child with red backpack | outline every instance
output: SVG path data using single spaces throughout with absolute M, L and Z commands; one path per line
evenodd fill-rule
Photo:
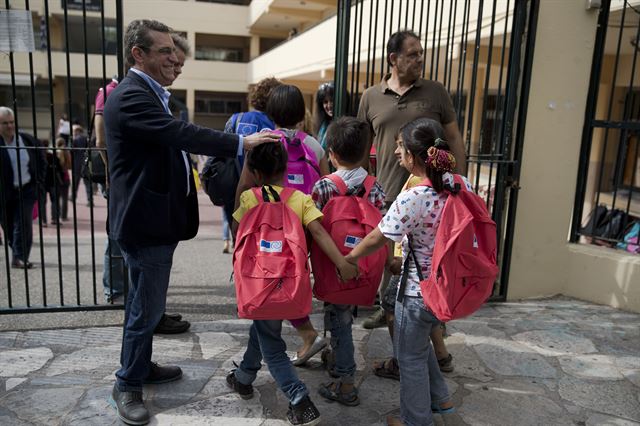
M 325 215 L 322 222 L 343 254 L 347 254 L 372 229 L 376 227 L 381 218 L 380 210 L 384 208 L 385 193 L 379 183 L 360 166 L 365 153 L 369 137 L 368 125 L 363 121 L 352 117 L 342 117 L 333 121 L 327 129 L 326 138 L 330 161 L 337 171 L 318 180 L 313 189 L 312 197 L 316 205 Z M 329 274 L 331 265 L 325 255 L 313 246 L 311 256 L 315 280 L 314 291 L 318 299 L 328 302 L 325 308 L 325 325 L 331 332 L 331 347 L 335 364 L 330 370 L 339 380 L 321 386 L 318 393 L 326 399 L 350 406 L 359 405 L 358 390 L 353 383 L 356 369 L 352 331 L 353 316 L 352 311 L 354 305 L 373 305 L 387 256 L 386 246 L 359 263 L 359 278 L 348 282 L 340 282 Z
M 306 194 L 310 194 L 314 184 L 321 176 L 330 173 L 324 149 L 316 139 L 301 131 L 296 130 L 296 125 L 304 120 L 306 110 L 303 96 L 299 89 L 292 85 L 281 85 L 271 90 L 266 106 L 265 111 L 275 124 L 275 132 L 281 134 L 281 141 L 286 148 L 288 156 L 284 186 L 299 190 Z M 292 359 L 294 365 L 301 365 L 325 347 L 328 343 L 316 331 L 308 316 L 290 319 L 291 324 L 295 327 L 303 342 L 302 348 L 298 349 Z M 253 175 L 245 166 L 242 171 L 236 194 L 236 204 L 241 193 L 258 184 Z
M 239 207 L 234 214 L 234 228 L 237 232 L 237 244 L 234 254 L 234 272 L 239 313 L 241 317 L 254 319 L 247 348 L 240 365 L 227 376 L 227 382 L 244 400 L 253 397 L 252 383 L 255 379 L 263 358 L 279 387 L 289 400 L 288 420 L 293 425 L 316 425 L 320 419 L 320 414 L 309 397 L 307 388 L 299 379 L 293 366 L 286 353 L 286 345 L 281 336 L 282 320 L 289 317 L 309 315 L 311 308 L 311 294 L 310 273 L 307 260 L 308 253 L 304 228 L 310 232 L 315 241 L 333 261 L 343 279 L 351 279 L 357 275 L 357 267 L 347 263 L 321 224 L 322 213 L 315 206 L 310 196 L 291 188 L 283 188 L 287 165 L 287 151 L 282 143 L 270 143 L 256 147 L 248 155 L 246 165 L 260 187 L 242 193 Z
M 422 295 L 421 281 L 424 275 L 429 275 L 437 232 L 446 202 L 455 183 L 464 182 L 467 191 L 471 191 L 471 186 L 466 179 L 451 173 L 455 167 L 455 160 L 443 138 L 443 129 L 439 123 L 431 119 L 421 118 L 407 124 L 400 131 L 397 142 L 396 155 L 400 155 L 400 165 L 416 176 L 430 180 L 430 186 L 419 185 L 400 193 L 377 228 L 373 231 L 347 256 L 347 260 L 353 262 L 391 241 L 402 242 L 403 273 L 398 292 L 398 302 L 395 307 L 394 344 L 400 371 L 400 388 L 401 420 L 389 418 L 388 425 L 427 425 L 433 422 L 431 411 L 454 412 L 446 383 L 440 371 L 435 353 L 429 339 L 432 328 L 440 326 L 440 321 L 426 305 Z

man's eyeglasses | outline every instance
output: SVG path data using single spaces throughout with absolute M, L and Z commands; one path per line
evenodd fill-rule
M 162 47 L 164 48 L 157 49 L 156 52 L 162 55 L 164 55 L 168 56 L 175 52 L 176 50 L 175 48 L 167 47 Z M 138 46 L 140 49 L 147 53 L 149 53 L 152 49 L 142 46 Z

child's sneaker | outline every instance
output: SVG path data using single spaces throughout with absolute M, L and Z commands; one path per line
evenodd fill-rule
M 232 388 L 235 392 L 239 394 L 241 398 L 246 400 L 253 398 L 253 389 L 252 385 L 247 385 L 240 383 L 237 379 L 235 375 L 235 368 L 227 375 L 226 380 L 228 386 Z
M 290 405 L 287 413 L 287 417 L 290 424 L 296 426 L 312 426 L 318 424 L 321 420 L 319 412 L 309 397 L 305 396 L 297 405 Z

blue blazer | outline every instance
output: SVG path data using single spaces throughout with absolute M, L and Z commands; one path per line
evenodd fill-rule
M 148 84 L 134 72 L 130 72 L 108 97 L 104 111 L 105 129 L 110 178 L 109 203 L 109 234 L 112 239 L 139 246 L 165 245 L 192 238 L 196 235 L 199 224 L 198 205 L 193 176 L 189 173 L 190 191 L 187 195 L 187 173 L 182 151 L 212 156 L 233 157 L 237 155 L 239 137 L 195 125 L 175 118 L 165 111 L 159 98 Z

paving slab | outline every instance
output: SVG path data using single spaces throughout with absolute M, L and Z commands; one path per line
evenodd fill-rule
M 434 416 L 435 425 L 608 425 L 623 426 L 640 425 L 640 315 L 561 297 L 550 299 L 487 305 L 471 317 L 449 323 L 446 342 L 456 369 L 444 377 L 457 410 L 455 414 Z M 122 332 L 119 326 L 68 328 L 0 331 L 0 425 L 121 425 L 108 401 L 117 370 Z M 153 425 L 237 425 L 284 426 L 288 402 L 263 364 L 254 383 L 255 395 L 250 401 L 241 400 L 225 383 L 226 374 L 242 359 L 251 321 L 229 317 L 194 322 L 189 332 L 175 336 L 157 336 L 154 340 L 154 360 L 179 365 L 183 370 L 183 379 L 172 383 L 144 387 L 144 397 L 151 412 Z M 324 425 L 383 425 L 387 415 L 399 415 L 399 381 L 376 377 L 370 368 L 373 361 L 393 355 L 391 341 L 385 328 L 370 330 L 361 327 L 367 314 L 356 317 L 353 334 L 357 365 L 356 383 L 360 390 L 361 405 L 349 408 L 324 400 L 317 394 L 319 386 L 331 380 L 317 355 L 297 371 L 322 414 Z M 283 325 L 283 337 L 291 354 L 301 344 L 296 332 L 286 320 Z M 219 290 L 220 296 L 213 299 L 221 312 L 233 311 L 232 289 Z M 322 307 L 316 304 L 311 318 L 318 331 L 323 329 Z M 183 311 L 174 303 L 172 311 Z

